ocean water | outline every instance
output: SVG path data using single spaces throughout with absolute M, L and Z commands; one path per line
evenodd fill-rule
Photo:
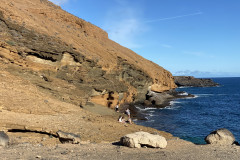
M 184 91 L 188 93 L 196 95 L 196 98 L 191 98 L 179 99 L 171 102 L 171 106 L 169 106 L 163 109 L 150 108 L 146 109 L 142 109 L 142 112 L 147 115 L 148 121 L 141 121 L 139 120 L 134 123 L 146 126 L 155 128 L 159 130 L 167 131 L 173 135 L 192 142 L 198 144 L 205 144 L 204 138 L 211 132 L 217 129 L 222 128 L 226 128 L 234 134 L 236 141 L 240 142 L 240 78 L 213 78 L 214 81 L 221 85 L 217 87 L 198 87 L 178 88 L 177 91 Z

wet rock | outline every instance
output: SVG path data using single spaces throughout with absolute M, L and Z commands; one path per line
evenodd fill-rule
M 160 105 L 164 104 L 167 99 L 173 98 L 173 96 L 167 93 L 163 92 L 163 93 L 150 92 L 147 94 L 151 97 L 149 99 L 152 103 L 152 104 L 156 105 Z
M 57 132 L 57 136 L 58 136 L 60 141 L 63 143 L 68 143 L 70 142 L 74 144 L 79 144 L 81 141 L 80 136 L 72 133 L 70 133 L 64 132 L 60 130 Z
M 149 106 L 150 102 L 151 104 L 156 106 L 163 107 L 168 106 L 165 104 L 168 104 L 169 100 L 174 99 L 174 96 L 166 92 L 159 93 L 151 91 L 149 91 L 146 96 L 146 98 L 145 105 L 147 102 Z
M 152 105 L 151 101 L 147 100 L 145 100 L 143 104 L 146 106 L 151 106 Z
M 227 145 L 231 145 L 235 142 L 235 138 L 234 136 L 229 130 L 222 128 L 223 129 L 219 129 L 210 133 L 205 139 L 206 143 L 211 144 L 216 144 Z
M 0 146 L 4 146 L 3 147 L 7 146 L 9 142 L 9 138 L 7 134 L 5 132 L 1 131 L 0 132 Z
M 166 148 L 167 144 L 167 142 L 165 138 L 159 135 L 154 135 L 147 132 L 135 132 L 137 133 L 128 134 L 121 138 L 120 143 L 125 146 L 127 146 L 131 148 L 141 148 L 143 146 L 151 147 L 156 148 Z

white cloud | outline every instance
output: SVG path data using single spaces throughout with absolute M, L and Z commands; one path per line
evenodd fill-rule
M 138 20 L 133 18 L 128 18 L 130 19 L 123 19 L 119 21 L 115 21 L 109 22 L 107 24 L 106 30 L 107 29 L 109 36 L 109 38 L 117 42 L 126 47 L 131 48 L 138 48 L 140 45 L 135 41 L 135 37 L 138 35 L 139 31 L 139 27 L 140 25 Z
M 70 0 L 48 0 L 58 5 L 61 5 L 68 2 Z
M 131 6 L 128 1 L 124 0 L 115 0 L 115 1 L 117 5 L 109 10 L 105 18 L 105 20 L 104 24 L 102 28 L 108 32 L 109 38 L 126 47 L 132 49 L 141 47 L 141 44 L 137 43 L 138 39 L 137 37 L 146 31 L 146 26 L 141 23 L 141 18 L 140 20 L 139 12 L 141 12 L 141 8 L 139 11 L 139 9 L 135 7 L 131 7 Z

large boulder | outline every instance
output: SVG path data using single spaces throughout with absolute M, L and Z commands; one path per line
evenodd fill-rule
M 120 141 L 122 145 L 127 146 L 131 148 L 141 148 L 141 146 L 144 146 L 156 148 L 166 148 L 167 144 L 167 142 L 165 138 L 159 135 L 154 135 L 147 132 L 135 132 L 137 133 L 128 134 L 122 137 Z
M 235 142 L 235 138 L 234 136 L 229 130 L 222 128 L 223 129 L 219 129 L 210 133 L 205 139 L 206 143 L 210 144 L 214 144 L 229 145 L 233 144 Z
M 7 146 L 9 142 L 9 138 L 7 134 L 5 132 L 1 131 L 0 132 L 0 146 L 4 146 L 3 147 Z

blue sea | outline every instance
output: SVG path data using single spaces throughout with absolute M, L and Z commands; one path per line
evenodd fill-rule
M 161 109 L 152 108 L 142 109 L 142 112 L 147 115 L 148 121 L 141 121 L 139 120 L 134 123 L 146 126 L 155 128 L 159 130 L 165 131 L 170 133 L 177 137 L 190 141 L 196 144 L 205 144 L 204 138 L 211 132 L 217 129 L 222 128 L 226 128 L 234 134 L 236 141 L 240 142 L 240 78 L 211 78 L 216 82 L 221 85 L 217 87 L 198 87 L 178 88 L 177 91 L 184 91 L 191 94 L 196 96 L 193 98 L 178 99 L 171 102 L 171 106 Z

